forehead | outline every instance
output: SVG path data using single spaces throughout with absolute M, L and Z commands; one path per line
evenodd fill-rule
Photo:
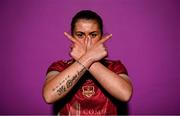
M 80 19 L 76 22 L 75 27 L 75 31 L 78 32 L 76 31 L 86 32 L 99 31 L 98 24 L 96 20 L 88 20 L 84 19 Z

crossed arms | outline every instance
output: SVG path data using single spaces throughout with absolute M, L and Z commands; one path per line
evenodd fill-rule
M 126 74 L 117 74 L 110 70 L 102 64 L 99 61 L 106 56 L 107 56 L 107 50 L 103 43 L 109 39 L 113 35 L 109 35 L 99 40 L 96 44 L 92 45 L 91 39 L 89 38 L 86 39 L 85 44 L 80 44 L 78 40 L 74 38 L 70 35 L 66 33 L 64 34 L 72 41 L 74 45 L 70 54 L 74 59 L 78 61 L 79 62 L 75 62 L 67 68 L 61 72 L 56 71 L 52 71 L 47 74 L 47 78 L 44 85 L 43 90 L 43 94 L 44 98 L 47 103 L 53 103 L 62 98 L 68 93 L 69 93 L 71 89 L 75 86 L 78 81 L 87 70 L 86 69 L 90 72 L 93 76 L 102 86 L 106 91 L 119 100 L 127 102 L 130 98 L 132 94 L 132 85 Z M 109 78 L 104 78 L 107 77 Z

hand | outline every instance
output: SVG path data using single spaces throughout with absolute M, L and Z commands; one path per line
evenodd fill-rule
M 112 34 L 111 34 L 109 35 L 108 35 L 99 40 L 98 42 L 93 45 L 92 44 L 92 40 L 91 38 L 87 38 L 87 42 L 86 47 L 87 45 L 87 51 L 85 55 L 87 56 L 85 57 L 87 57 L 93 61 L 93 62 L 98 61 L 107 56 L 108 54 L 106 47 L 104 46 L 104 42 L 105 42 L 111 38 L 112 36 Z
M 70 35 L 68 33 L 64 32 L 64 34 L 71 42 L 72 40 L 73 45 L 72 43 L 71 49 L 72 49 L 70 53 L 71 57 L 75 59 L 76 60 L 77 60 L 81 57 L 86 53 L 86 45 L 82 44 L 81 42 L 74 38 Z

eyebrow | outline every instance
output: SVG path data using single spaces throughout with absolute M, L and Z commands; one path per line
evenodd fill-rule
M 78 31 L 76 32 L 74 33 L 83 33 L 85 32 Z
M 98 33 L 98 31 L 92 31 L 94 32 L 90 32 L 89 34 L 96 33 Z M 84 32 L 78 31 L 74 33 L 81 33 L 86 34 Z
M 94 33 L 98 33 L 98 31 L 92 31 L 94 32 L 90 32 L 90 34 Z

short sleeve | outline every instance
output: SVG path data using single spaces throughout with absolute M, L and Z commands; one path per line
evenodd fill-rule
M 127 69 L 125 67 L 121 62 L 122 61 L 117 60 L 119 61 L 110 61 L 110 62 L 109 66 L 108 66 L 110 70 L 111 70 L 117 74 L 124 74 L 128 75 Z
M 59 71 L 60 72 L 64 70 L 67 66 L 68 65 L 64 62 L 66 61 L 61 60 L 53 63 L 49 66 L 46 74 L 50 72 L 51 71 Z

